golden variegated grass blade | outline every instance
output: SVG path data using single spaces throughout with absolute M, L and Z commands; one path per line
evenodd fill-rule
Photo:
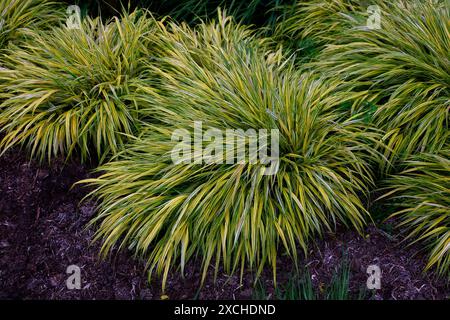
M 41 0 L 2 0 L 0 3 L 0 53 L 3 53 L 3 50 L 7 48 L 10 43 L 21 44 L 24 39 L 28 29 L 48 29 L 60 25 L 63 21 L 65 12 L 63 6 L 55 1 Z

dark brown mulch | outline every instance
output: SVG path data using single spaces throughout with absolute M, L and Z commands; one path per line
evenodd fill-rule
M 88 169 L 73 163 L 64 165 L 63 161 L 55 161 L 49 166 L 29 162 L 20 151 L 13 151 L 0 158 L 0 299 L 161 299 L 160 282 L 156 280 L 149 286 L 142 262 L 134 260 L 129 252 L 117 254 L 108 261 L 101 261 L 98 256 L 99 244 L 90 245 L 93 231 L 84 228 L 95 213 L 93 202 L 79 202 L 88 191 L 78 186 L 71 188 L 74 182 L 89 176 Z M 346 252 L 351 265 L 351 290 L 354 295 L 367 283 L 366 267 L 371 264 L 378 264 L 383 271 L 382 288 L 374 295 L 375 299 L 446 299 L 449 295 L 448 283 L 433 277 L 431 273 L 423 274 L 422 270 L 426 260 L 423 255 L 416 255 L 416 248 L 406 248 L 386 233 L 374 227 L 369 227 L 365 238 L 350 231 L 340 232 L 335 236 L 329 235 L 312 247 L 310 253 L 304 263 L 310 268 L 314 285 L 319 289 L 329 282 L 334 271 L 341 261 L 342 253 Z M 215 285 L 211 275 L 197 297 L 201 299 L 240 299 L 253 297 L 251 272 L 246 272 L 241 286 L 238 275 L 228 276 L 220 272 Z M 171 272 L 167 285 L 167 295 L 172 299 L 190 299 L 196 296 L 200 272 L 194 263 L 190 263 L 183 278 L 176 272 Z M 66 268 L 73 263 L 81 268 L 82 290 L 69 290 L 66 286 Z M 280 284 L 291 276 L 292 264 L 287 257 L 281 257 L 277 270 Z M 267 296 L 273 298 L 273 286 L 271 272 L 266 270 L 262 279 L 268 289 Z

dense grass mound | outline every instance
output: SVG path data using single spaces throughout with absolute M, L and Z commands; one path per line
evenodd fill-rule
M 11 42 L 18 44 L 23 40 L 28 29 L 47 29 L 52 26 L 58 25 L 62 21 L 64 12 L 61 6 L 52 1 L 42 0 L 2 0 L 0 3 L 0 52 L 3 53 L 3 51 L 8 45 Z
M 386 203 L 401 209 L 392 215 L 401 219 L 398 227 L 406 229 L 409 233 L 407 239 L 414 239 L 414 242 L 424 242 L 431 251 L 427 269 L 435 265 L 440 273 L 450 276 L 450 195 L 450 152 L 448 148 L 437 154 L 424 154 L 413 157 L 407 161 L 405 170 L 393 176 L 387 181 L 390 191 L 383 197 L 390 200 Z
M 93 221 L 100 223 L 96 238 L 104 241 L 102 252 L 106 254 L 116 244 L 130 249 L 147 259 L 150 270 L 163 274 L 164 284 L 170 267 L 180 265 L 182 270 L 189 259 L 201 256 L 204 278 L 213 259 L 218 267 L 221 262 L 227 272 L 246 267 L 256 268 L 258 276 L 266 263 L 274 268 L 279 251 L 282 247 L 296 260 L 298 245 L 304 249 L 312 236 L 334 228 L 338 222 L 361 230 L 368 216 L 360 197 L 364 196 L 372 182 L 368 163 L 374 156 L 368 142 L 378 137 L 356 118 L 343 120 L 336 106 L 353 98 L 351 93 L 339 93 L 337 82 L 326 82 L 311 75 L 297 73 L 290 62 L 281 65 L 275 58 L 277 54 L 267 54 L 256 46 L 237 40 L 233 50 L 213 45 L 203 46 L 203 56 L 176 41 L 177 50 L 170 51 L 162 61 L 161 77 L 166 89 L 164 95 L 155 98 L 154 114 L 162 122 L 154 125 L 113 161 L 100 167 L 101 177 L 87 181 L 96 188 L 92 194 L 100 199 L 98 217 Z M 234 143 L 223 145 L 225 156 L 230 162 L 220 161 L 220 135 L 227 130 L 268 129 L 269 138 L 258 145 L 258 151 L 276 146 L 270 129 L 279 129 L 279 162 L 274 162 L 274 154 L 269 152 L 271 164 L 276 163 L 278 170 L 275 175 L 268 174 L 267 168 L 272 167 L 261 158 L 236 162 L 239 148 Z M 194 138 L 194 121 L 202 121 L 202 135 L 210 135 L 193 153 L 182 153 L 181 161 L 173 162 L 174 149 L 179 151 L 180 141 L 172 136 L 174 132 L 183 132 Z M 218 25 L 204 25 L 189 33 L 190 41 L 203 42 L 204 30 L 223 30 L 224 26 L 220 21 Z M 175 38 L 181 37 L 186 29 L 173 30 Z M 234 139 L 243 138 L 243 131 L 230 134 Z M 189 149 L 193 146 L 193 141 L 181 144 Z
M 407 4 L 400 1 L 391 5 L 389 11 L 383 11 L 380 30 L 368 30 L 353 28 L 342 35 L 338 44 L 329 45 L 318 58 L 315 66 L 319 71 L 342 79 L 350 89 L 365 92 L 365 99 L 379 106 L 374 114 L 373 121 L 375 126 L 387 132 L 384 139 L 389 148 L 386 154 L 392 160 L 401 160 L 416 152 L 438 152 L 449 138 L 450 78 L 450 62 L 449 58 L 450 36 L 450 8 L 437 2 L 427 1 L 414 1 Z
M 0 144 L 3 151 L 17 144 L 26 145 L 33 155 L 40 159 L 49 158 L 59 155 L 69 155 L 75 150 L 85 159 L 95 156 L 102 159 L 110 152 L 115 153 L 123 143 L 126 134 L 131 135 L 135 133 L 139 124 L 138 109 L 146 104 L 139 100 L 139 86 L 146 85 L 151 77 L 146 71 L 145 65 L 150 58 L 148 39 L 157 34 L 156 20 L 141 12 L 135 13 L 116 18 L 105 24 L 98 19 L 86 19 L 79 29 L 70 29 L 62 26 L 47 32 L 32 30 L 27 31 L 28 42 L 24 49 L 12 47 L 5 61 L 8 68 L 0 70 L 0 96 L 3 102 L 0 106 L 0 127 L 5 136 Z

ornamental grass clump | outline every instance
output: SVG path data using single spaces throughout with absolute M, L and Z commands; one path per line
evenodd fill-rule
M 3 50 L 7 48 L 10 43 L 20 44 L 24 39 L 29 29 L 47 29 L 58 25 L 63 21 L 64 13 L 61 6 L 54 1 L 40 0 L 2 0 L 0 3 L 0 53 L 4 53 Z
M 110 153 L 116 153 L 121 147 L 127 136 L 135 134 L 139 126 L 139 109 L 146 104 L 139 99 L 139 86 L 151 80 L 151 76 L 147 71 L 146 65 L 150 55 L 149 38 L 157 34 L 156 21 L 145 12 L 137 11 L 104 23 L 99 19 L 87 19 L 77 28 L 59 27 L 46 32 L 35 30 L 28 30 L 27 34 L 28 40 L 23 49 L 13 46 L 5 59 L 6 68 L 0 70 L 0 128 L 4 136 L 0 143 L 2 153 L 14 145 L 24 145 L 37 159 L 51 158 L 59 155 L 70 156 L 75 150 L 85 160 L 93 158 L 103 159 Z
M 450 8 L 437 1 L 416 1 L 408 2 L 398 1 L 391 4 L 390 9 L 382 12 L 380 29 L 368 30 L 356 28 L 347 31 L 340 39 L 338 44 L 333 44 L 326 47 L 313 66 L 320 72 L 341 78 L 350 90 L 365 93 L 362 98 L 377 106 L 372 119 L 374 126 L 385 131 L 384 141 L 387 146 L 384 153 L 393 163 L 407 159 L 410 155 L 422 152 L 435 153 L 442 149 L 449 137 L 450 79 L 450 61 L 449 57 L 450 39 Z M 381 167 L 386 167 L 386 161 Z
M 163 275 L 163 288 L 171 266 L 180 266 L 182 273 L 187 262 L 194 258 L 200 259 L 205 279 L 211 263 L 215 264 L 216 273 L 220 264 L 228 274 L 247 267 L 255 269 L 257 278 L 267 264 L 275 270 L 277 258 L 282 251 L 287 252 L 296 262 L 298 247 L 305 249 L 312 237 L 333 229 L 339 223 L 361 231 L 368 218 L 362 199 L 373 182 L 369 164 L 378 155 L 369 147 L 379 138 L 358 117 L 343 119 L 337 106 L 354 98 L 352 93 L 342 93 L 336 81 L 325 81 L 310 74 L 299 74 L 290 61 L 282 63 L 263 49 L 237 41 L 231 51 L 215 45 L 203 46 L 203 56 L 177 42 L 178 50 L 168 51 L 159 74 L 166 89 L 162 95 L 152 97 L 156 122 L 112 161 L 99 168 L 100 177 L 83 181 L 95 188 L 91 194 L 99 200 L 97 217 L 92 221 L 99 226 L 95 239 L 103 239 L 102 253 L 106 254 L 116 245 L 120 248 L 128 248 L 147 260 L 149 271 Z M 268 136 L 257 144 L 257 151 L 268 149 L 269 164 L 260 156 L 253 157 L 247 147 L 245 161 L 238 161 L 239 147 L 234 142 L 243 137 L 248 147 L 250 138 L 245 134 L 253 130 L 257 133 L 266 128 Z M 200 41 L 202 33 L 197 30 L 190 33 L 196 41 Z M 234 139 L 222 143 L 229 132 Z M 201 30 L 222 27 L 203 25 Z M 203 139 L 198 143 L 199 131 Z
M 406 161 L 404 170 L 390 177 L 386 182 L 388 187 L 384 196 L 386 204 L 399 210 L 390 217 L 401 220 L 396 226 L 406 233 L 406 240 L 412 240 L 412 243 L 420 242 L 425 244 L 425 248 L 429 251 L 429 259 L 426 269 L 436 267 L 439 274 L 450 277 L 450 174 L 450 151 L 448 147 L 437 154 L 423 154 L 414 156 Z

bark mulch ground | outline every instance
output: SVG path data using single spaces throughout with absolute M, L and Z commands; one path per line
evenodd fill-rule
M 149 284 L 141 261 L 136 261 L 129 252 L 117 253 L 106 261 L 99 258 L 99 243 L 91 243 L 94 230 L 84 228 L 95 213 L 95 205 L 92 201 L 80 202 L 87 193 L 87 189 L 77 186 L 72 188 L 74 183 L 89 176 L 89 169 L 77 164 L 55 161 L 48 165 L 41 165 L 28 161 L 21 151 L 13 150 L 0 158 L 0 299 L 161 299 L 161 283 L 157 278 Z M 417 253 L 417 247 L 407 247 L 394 237 L 373 226 L 367 228 L 365 237 L 350 231 L 340 231 L 334 235 L 327 235 L 311 247 L 308 257 L 300 263 L 309 267 L 314 285 L 318 290 L 329 282 L 335 269 L 340 265 L 344 251 L 351 267 L 350 289 L 354 296 L 365 286 L 367 277 L 366 270 L 369 264 L 378 264 L 382 271 L 382 288 L 370 297 L 374 299 L 447 299 L 450 295 L 448 282 L 438 279 L 431 273 L 423 274 L 426 256 Z M 241 285 L 239 275 L 229 276 L 220 271 L 216 283 L 209 275 L 203 288 L 198 292 L 200 269 L 192 261 L 188 266 L 183 279 L 175 270 L 169 276 L 166 294 L 172 299 L 246 299 L 254 297 L 251 272 L 246 272 Z M 81 268 L 82 290 L 68 290 L 66 284 L 66 268 L 73 263 Z M 293 266 L 288 257 L 280 257 L 278 265 L 278 279 L 280 283 L 286 282 L 292 274 Z M 265 270 L 261 280 L 267 289 L 267 297 L 273 297 L 273 286 L 271 270 Z

